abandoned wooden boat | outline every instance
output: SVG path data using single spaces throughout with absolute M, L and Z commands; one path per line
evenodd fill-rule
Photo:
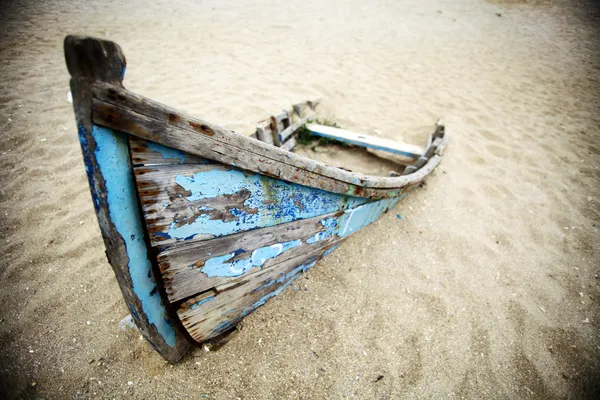
M 437 124 L 425 149 L 399 145 L 390 141 L 334 130 L 315 124 L 307 126 L 313 134 L 332 137 L 353 144 L 404 155 L 412 160 L 401 175 L 388 177 L 369 176 L 326 165 L 288 151 L 294 146 L 296 132 L 311 117 L 301 117 L 305 111 L 311 112 L 315 104 L 308 102 L 273 117 L 259 126 L 254 138 L 240 135 L 135 94 L 122 86 L 126 63 L 120 47 L 112 42 L 87 37 L 67 36 L 64 43 L 79 137 L 93 201 L 106 248 L 106 252 L 132 316 L 142 334 L 163 357 L 172 362 L 178 361 L 193 345 L 228 332 L 244 317 L 276 295 L 350 235 L 371 223 L 394 206 L 407 191 L 419 183 L 438 165 L 446 140 L 443 125 Z

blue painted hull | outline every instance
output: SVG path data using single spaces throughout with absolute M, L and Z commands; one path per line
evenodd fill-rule
M 142 334 L 162 356 L 172 362 L 180 361 L 192 344 L 213 338 L 233 328 L 243 318 L 289 286 L 297 277 L 333 251 L 350 235 L 375 221 L 397 203 L 408 189 L 420 183 L 438 164 L 446 141 L 443 124 L 437 124 L 430 144 L 414 163 L 403 170 L 404 176 L 377 177 L 358 174 L 324 164 L 290 152 L 296 140 L 294 133 L 309 117 L 293 122 L 292 114 L 284 110 L 257 129 L 255 140 L 193 117 L 129 91 L 122 84 L 126 61 L 120 47 L 112 42 L 88 37 L 68 36 L 64 43 L 80 143 L 98 222 L 107 249 L 106 253 L 129 309 Z M 304 106 L 298 105 L 293 107 L 299 117 Z M 314 111 L 314 103 L 305 102 Z
M 233 327 L 242 318 L 280 292 L 303 272 L 315 265 L 319 259 L 328 255 L 347 237 L 375 221 L 384 213 L 396 205 L 401 197 L 376 200 L 350 196 L 292 183 L 205 160 L 190 160 L 188 154 L 151 142 L 131 146 L 146 155 L 134 154 L 133 159 L 158 160 L 159 165 L 142 164 L 134 168 L 146 225 L 150 236 L 150 244 L 158 250 L 158 258 L 167 296 L 173 304 L 177 304 L 179 318 L 192 337 L 199 341 L 209 339 Z

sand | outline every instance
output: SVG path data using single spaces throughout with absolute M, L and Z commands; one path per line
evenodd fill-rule
M 591 398 L 599 394 L 600 368 L 600 245 L 600 106 L 598 12 L 583 2 L 455 1 L 352 1 L 218 2 L 75 1 L 13 1 L 2 5 L 0 55 L 0 252 L 4 255 L 0 273 L 0 398 L 73 398 L 195 399 L 323 398 Z M 62 54 L 62 38 L 72 32 L 112 38 L 123 47 L 129 63 L 124 85 L 137 92 L 235 130 L 250 134 L 256 122 L 288 105 L 308 98 L 323 97 L 323 106 L 344 128 L 418 143 L 439 115 L 445 117 L 451 140 L 441 165 L 426 183 L 375 224 L 358 233 L 286 291 L 246 319 L 237 337 L 219 351 L 194 350 L 180 365 L 167 365 L 134 330 L 122 331 L 117 325 L 128 313 L 105 255 L 86 181 L 71 105 L 67 101 L 68 77 Z

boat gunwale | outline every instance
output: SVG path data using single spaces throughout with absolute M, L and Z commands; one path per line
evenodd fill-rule
M 140 95 L 119 85 L 95 80 L 91 85 L 94 101 L 93 122 L 122 131 L 131 135 L 183 151 L 190 154 L 211 159 L 215 156 L 203 148 L 219 145 L 235 148 L 252 156 L 267 160 L 259 166 L 256 162 L 238 167 L 265 175 L 272 174 L 274 178 L 358 197 L 377 198 L 395 197 L 401 194 L 402 189 L 420 182 L 439 164 L 442 153 L 448 139 L 443 125 L 438 121 L 434 133 L 441 132 L 442 141 L 434 153 L 423 166 L 410 174 L 393 177 L 381 177 L 348 171 L 277 147 L 245 135 L 228 130 L 220 126 L 189 115 L 174 108 Z M 103 110 L 102 106 L 137 114 L 167 128 L 186 132 L 186 142 L 195 141 L 199 149 L 190 148 L 189 143 L 179 143 L 167 137 L 162 131 L 154 130 L 150 136 L 134 129 L 135 125 L 116 118 L 108 112 Z M 282 176 L 276 164 L 297 169 L 293 176 Z M 306 184 L 298 174 L 315 174 L 316 178 L 313 184 Z M 346 190 L 340 189 L 321 178 L 330 179 L 349 186 Z M 234 160 L 227 161 L 227 154 L 223 154 L 222 159 L 216 161 L 232 165 Z M 204 132 L 199 132 L 198 127 L 203 127 Z M 157 115 L 165 117 L 160 120 Z

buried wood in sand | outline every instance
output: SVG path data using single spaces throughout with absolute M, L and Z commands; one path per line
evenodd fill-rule
M 247 137 L 193 117 L 129 91 L 122 84 L 126 63 L 120 47 L 113 42 L 86 37 L 68 36 L 65 40 L 65 54 L 69 72 L 78 132 L 93 201 L 108 257 L 134 321 L 143 335 L 161 355 L 171 362 L 179 361 L 192 345 L 223 335 L 231 330 L 247 315 L 286 288 L 300 275 L 338 247 L 347 237 L 375 221 L 422 181 L 439 164 L 447 139 L 443 125 L 438 121 L 425 149 L 311 123 L 318 102 L 301 103 L 260 123 L 253 137 Z M 388 177 L 371 176 L 327 165 L 291 152 L 301 129 L 330 140 L 405 156 L 410 161 Z

